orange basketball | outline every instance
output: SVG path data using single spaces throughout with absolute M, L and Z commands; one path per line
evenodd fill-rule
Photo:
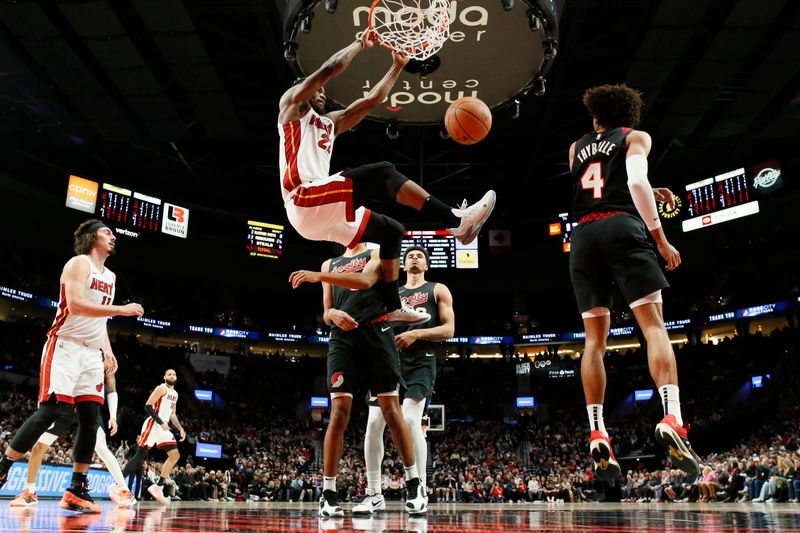
M 474 97 L 467 96 L 458 99 L 450 105 L 445 116 L 445 128 L 452 139 L 461 144 L 470 145 L 481 141 L 488 133 L 491 127 L 492 115 L 487 105 L 481 100 Z

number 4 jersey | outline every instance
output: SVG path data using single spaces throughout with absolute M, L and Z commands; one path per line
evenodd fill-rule
M 572 172 L 575 182 L 575 190 L 572 214 L 572 219 L 576 221 L 589 214 L 601 212 L 622 211 L 638 216 L 627 183 L 626 154 L 625 139 L 633 130 L 629 128 L 614 128 L 601 133 L 593 132 L 586 135 L 576 142 L 572 167 Z

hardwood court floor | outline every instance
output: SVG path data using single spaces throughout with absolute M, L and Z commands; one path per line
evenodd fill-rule
M 42 500 L 34 508 L 12 509 L 4 499 L 0 504 L 0 532 L 72 532 L 76 531 L 153 532 L 203 532 L 210 531 L 253 532 L 257 531 L 302 533 L 330 531 L 353 531 L 434 533 L 457 532 L 496 533 L 524 531 L 555 533 L 607 533 L 630 532 L 679 533 L 724 533 L 776 531 L 800 533 L 800 504 L 548 504 L 432 504 L 426 517 L 410 517 L 396 504 L 370 518 L 358 518 L 349 514 L 343 519 L 321 519 L 317 517 L 315 504 L 176 502 L 167 507 L 147 502 L 129 510 L 116 509 L 110 502 L 102 503 L 103 513 L 99 515 L 78 515 L 60 510 L 56 500 Z

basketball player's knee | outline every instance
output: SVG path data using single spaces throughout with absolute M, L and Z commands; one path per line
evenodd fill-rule
M 334 426 L 335 429 L 343 431 L 349 421 L 350 411 L 342 407 L 334 407 L 331 412 L 330 420 L 328 425 Z
M 415 429 L 421 426 L 421 421 L 416 419 L 416 417 L 405 412 L 403 417 L 404 421 L 408 426 L 411 431 L 415 431 Z
M 99 404 L 93 402 L 79 402 L 75 408 L 79 422 L 78 427 L 77 436 L 74 448 L 74 458 L 75 462 L 85 464 L 91 462 L 97 437 Z
M 382 433 L 386 427 L 386 423 L 382 417 L 369 417 L 367 424 L 367 433 L 376 435 Z
M 49 447 L 46 443 L 37 442 L 33 447 L 31 450 L 31 455 L 41 455 L 43 456 Z
M 394 219 L 378 213 L 373 213 L 368 222 L 361 241 L 368 242 L 373 242 L 379 244 L 379 258 L 383 260 L 399 259 L 402 240 L 405 230 L 404 226 Z
M 168 457 L 173 461 L 178 461 L 180 457 L 179 449 L 175 448 L 171 448 L 167 453 Z

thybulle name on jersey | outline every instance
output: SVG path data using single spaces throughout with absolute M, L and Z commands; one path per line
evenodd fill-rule
M 588 158 L 598 153 L 601 153 L 610 156 L 616 147 L 615 143 L 607 141 L 600 141 L 599 143 L 595 142 L 589 144 L 580 150 L 576 155 L 576 156 L 581 164 Z

